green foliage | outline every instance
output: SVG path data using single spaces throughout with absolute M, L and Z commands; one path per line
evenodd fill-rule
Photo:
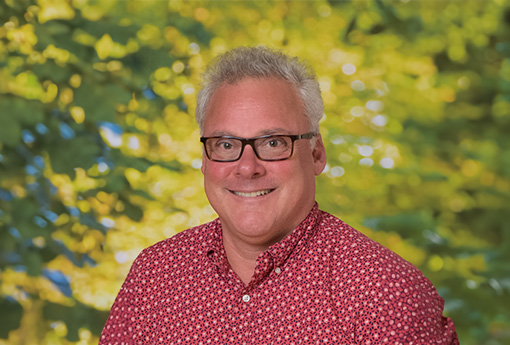
M 318 179 L 317 199 L 321 208 L 335 214 L 418 266 L 436 286 L 445 300 L 445 311 L 455 322 L 462 344 L 509 344 L 510 306 L 510 229 L 507 223 L 510 201 L 510 3 L 506 0 L 449 2 L 445 1 L 245 1 L 241 2 L 163 1 L 7 1 L 0 3 L 0 225 L 0 339 L 0 344 L 47 344 L 96 343 L 109 308 L 133 259 L 143 247 L 214 217 L 201 188 L 199 131 L 194 121 L 194 100 L 202 67 L 218 53 L 239 45 L 265 44 L 305 58 L 317 71 L 325 102 L 325 116 L 321 129 L 328 154 L 328 168 Z
M 43 315 L 46 320 L 65 322 L 68 331 L 67 338 L 72 342 L 80 341 L 79 332 L 80 327 L 88 329 L 95 334 L 99 334 L 103 327 L 107 317 L 107 312 L 103 312 L 79 303 L 73 306 L 64 306 L 59 304 L 49 303 L 44 306 Z
M 18 328 L 20 324 L 20 320 L 23 312 L 23 309 L 21 305 L 15 301 L 4 299 L 0 299 L 0 305 L 2 312 L 0 315 L 0 322 L 4 325 L 0 329 L 0 337 L 7 338 L 10 330 Z

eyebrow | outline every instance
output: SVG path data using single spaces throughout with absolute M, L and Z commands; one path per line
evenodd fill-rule
M 272 128 L 263 130 L 256 135 L 255 137 L 263 136 L 268 135 L 287 135 L 291 133 L 287 130 L 282 128 L 277 127 L 279 128 Z M 226 136 L 230 136 L 237 137 L 237 136 L 227 131 L 215 131 L 210 135 L 213 137 Z

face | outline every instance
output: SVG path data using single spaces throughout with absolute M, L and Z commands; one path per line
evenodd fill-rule
M 281 161 L 262 161 L 257 158 L 251 146 L 246 146 L 240 160 L 233 162 L 213 162 L 206 158 L 204 153 L 202 169 L 207 197 L 222 221 L 223 236 L 231 240 L 254 245 L 269 246 L 277 242 L 291 232 L 308 214 L 314 204 L 315 196 L 315 175 L 321 174 L 326 162 L 326 158 L 323 144 L 319 136 L 313 149 L 309 140 L 303 139 L 295 141 L 293 154 L 289 159 Z M 218 88 L 210 101 L 204 124 L 203 136 L 234 136 L 244 138 L 250 138 L 270 134 L 303 134 L 310 131 L 310 125 L 303 108 L 301 100 L 294 88 L 286 81 L 270 78 L 253 79 L 249 78 L 233 84 L 225 84 Z

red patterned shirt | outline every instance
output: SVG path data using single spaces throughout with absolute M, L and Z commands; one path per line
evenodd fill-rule
M 148 345 L 163 344 L 319 344 L 459 344 L 452 320 L 442 316 L 443 300 L 432 285 L 417 268 L 328 213 L 320 211 L 316 204 L 305 220 L 287 237 L 259 255 L 251 282 L 246 287 L 228 264 L 222 242 L 221 222 L 217 219 L 211 222 L 185 231 L 145 249 L 135 261 L 112 308 L 100 339 L 100 344 Z

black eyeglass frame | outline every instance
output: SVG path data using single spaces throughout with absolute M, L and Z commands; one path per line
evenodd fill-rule
M 280 161 L 289 159 L 292 156 L 294 147 L 294 141 L 302 139 L 312 139 L 317 133 L 309 132 L 304 134 L 298 135 L 268 135 L 250 138 L 243 138 L 232 136 L 223 136 L 205 137 L 201 137 L 200 140 L 203 143 L 205 152 L 208 159 L 215 162 L 234 162 L 238 160 L 242 157 L 243 152 L 246 145 L 250 145 L 258 159 L 264 161 Z M 260 157 L 256 149 L 254 144 L 256 140 L 261 139 L 268 138 L 272 137 L 287 137 L 291 139 L 291 151 L 288 157 L 284 158 L 272 159 L 264 159 Z M 226 160 L 220 160 L 212 159 L 209 154 L 206 143 L 210 139 L 235 139 L 240 141 L 242 146 L 239 155 L 236 159 Z

